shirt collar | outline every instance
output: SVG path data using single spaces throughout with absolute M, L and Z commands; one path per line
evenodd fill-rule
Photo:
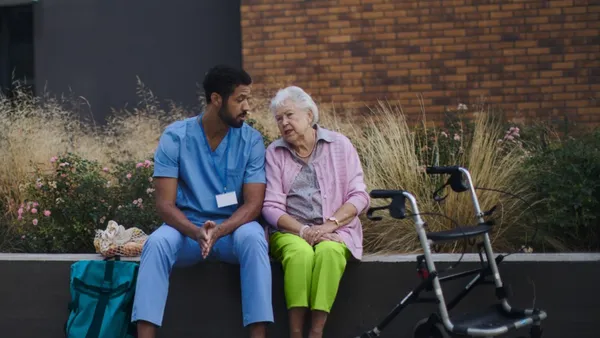
M 334 141 L 334 137 L 330 131 L 326 129 L 321 127 L 317 124 L 314 128 L 315 128 L 317 132 L 316 135 L 316 143 L 320 140 L 330 143 Z M 282 138 L 280 138 L 274 141 L 273 140 L 274 146 L 275 147 L 284 147 L 290 149 L 290 145 Z

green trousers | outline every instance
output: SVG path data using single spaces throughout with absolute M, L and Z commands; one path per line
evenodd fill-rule
M 351 255 L 345 244 L 332 241 L 325 241 L 318 244 L 313 247 L 300 237 L 289 233 L 276 232 L 270 236 L 270 249 L 272 257 L 282 263 L 284 274 L 284 289 L 287 308 L 300 307 L 307 307 L 313 310 L 319 310 L 329 313 L 336 297 L 340 281 L 345 269 L 347 261 Z

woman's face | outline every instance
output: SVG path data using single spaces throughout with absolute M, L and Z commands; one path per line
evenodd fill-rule
M 298 109 L 291 101 L 286 100 L 282 106 L 278 108 L 274 115 L 281 135 L 286 142 L 293 144 L 304 138 L 303 137 L 311 127 L 313 116 L 312 112 L 308 109 Z

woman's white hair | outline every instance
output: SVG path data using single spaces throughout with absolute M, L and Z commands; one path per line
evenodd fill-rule
M 273 114 L 275 114 L 276 110 L 283 105 L 284 105 L 285 101 L 289 100 L 297 107 L 301 109 L 308 109 L 312 112 L 313 116 L 312 125 L 318 124 L 319 120 L 319 112 L 316 104 L 310 95 L 305 92 L 302 88 L 295 86 L 290 86 L 279 90 L 273 99 L 271 100 L 270 109 Z

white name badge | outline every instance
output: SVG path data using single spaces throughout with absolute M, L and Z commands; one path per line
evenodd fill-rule
M 227 193 L 216 195 L 216 199 L 218 208 L 226 207 L 229 206 L 234 205 L 238 203 L 236 193 L 234 192 L 230 192 L 228 193 Z

